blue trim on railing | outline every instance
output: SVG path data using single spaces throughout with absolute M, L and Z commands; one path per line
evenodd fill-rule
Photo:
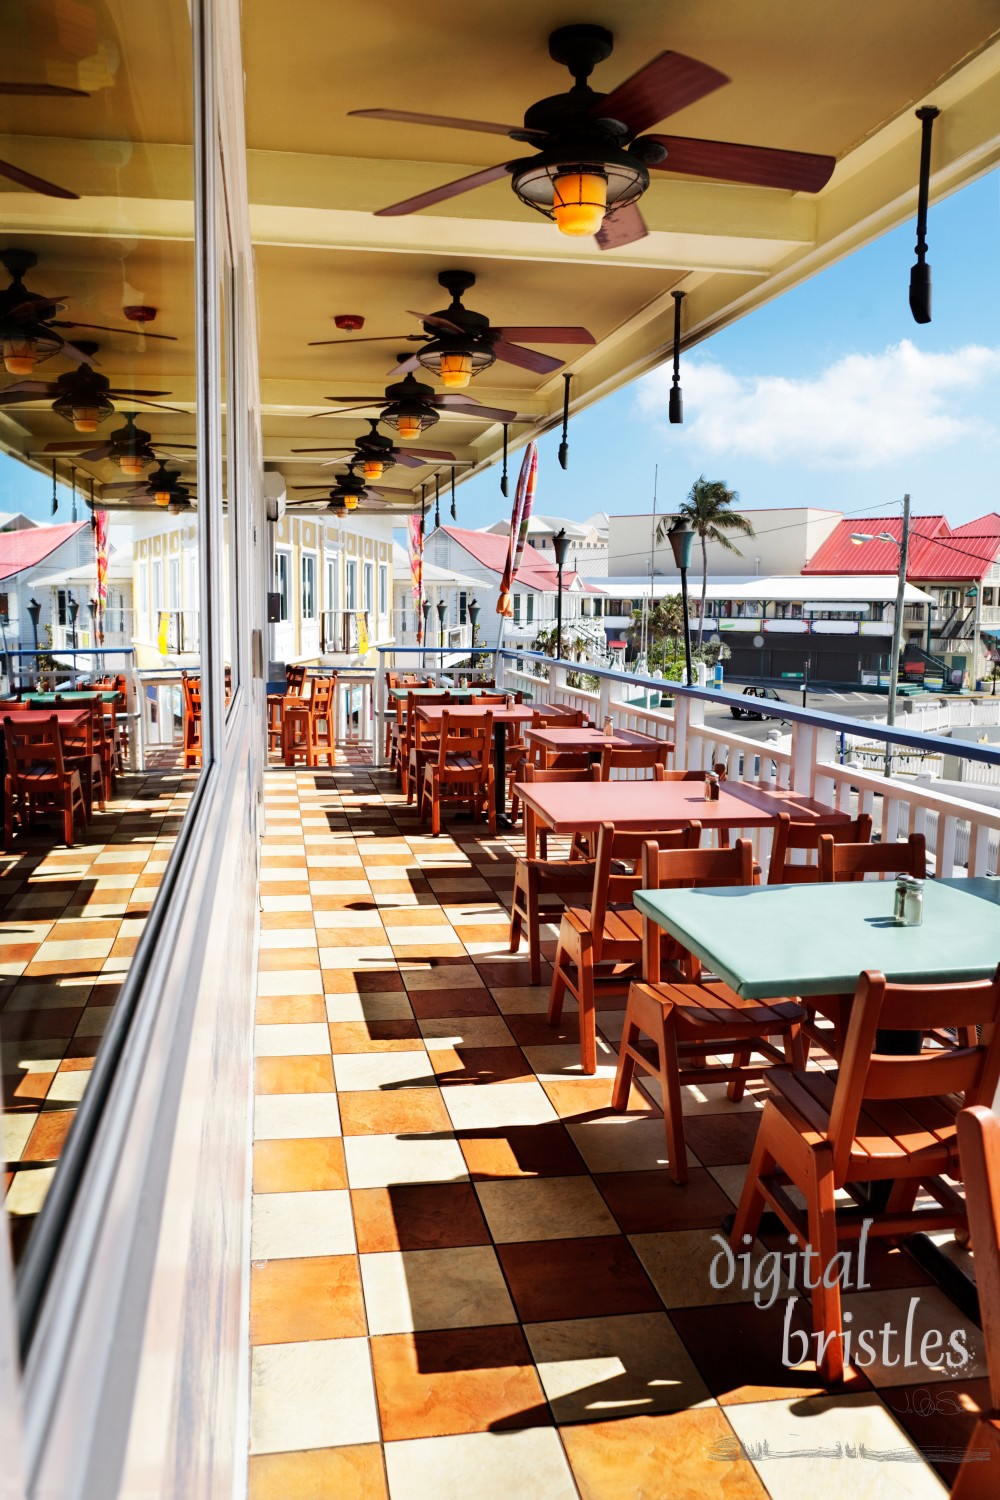
M 754 698 L 752 710 L 762 716 L 796 722 L 842 734 L 870 734 L 872 739 L 936 754 L 944 754 L 993 765 L 1000 765 L 1000 746 L 989 746 L 905 729 L 897 725 L 889 726 L 801 708 L 789 703 Z M 689 687 L 668 679 L 660 679 L 619 672 L 585 663 L 554 659 L 541 653 L 502 648 L 499 653 L 501 658 L 543 663 L 550 669 L 554 666 L 627 685 L 725 705 L 747 705 L 744 696 L 713 688 Z
M 59 656 L 88 656 L 114 654 L 134 655 L 134 648 L 128 647 L 113 648 L 100 646 L 71 648 L 65 647 L 46 646 L 37 648 L 10 650 L 0 653 L 12 657 Z

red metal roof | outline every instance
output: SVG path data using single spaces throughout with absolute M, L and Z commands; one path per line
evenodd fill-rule
M 443 531 L 469 552 L 479 563 L 502 576 L 506 563 L 508 548 L 508 537 L 495 534 L 452 527 L 442 527 Z M 557 588 L 557 569 L 545 559 L 528 543 L 525 547 L 520 564 L 515 575 L 515 582 L 544 591 L 551 591 Z M 564 574 L 564 587 L 568 587 L 573 574 Z
M 954 532 L 943 516 L 912 517 L 907 575 L 910 580 L 981 579 L 995 560 L 1000 549 L 1000 516 L 985 517 Z M 901 540 L 902 517 L 845 518 L 823 543 L 802 571 L 804 575 L 877 575 L 896 574 L 899 566 L 899 549 L 895 543 L 875 541 L 855 545 L 851 540 L 852 533 L 866 533 L 875 536 L 883 532 Z
M 86 521 L 57 525 L 36 527 L 18 531 L 0 533 L 0 580 L 6 580 L 38 564 L 56 550 L 65 542 L 89 525 Z
M 952 529 L 952 536 L 974 536 L 983 537 L 996 535 L 1000 537 L 1000 514 L 992 512 Z

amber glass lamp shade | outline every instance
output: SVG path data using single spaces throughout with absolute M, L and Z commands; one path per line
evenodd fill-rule
M 443 353 L 440 357 L 439 373 L 443 385 L 448 388 L 455 389 L 468 386 L 471 380 L 473 372 L 473 362 L 470 355 L 457 353 Z
M 2 346 L 3 363 L 8 374 L 26 376 L 33 373 L 37 360 L 37 340 L 29 336 L 14 335 L 3 339 Z
M 124 454 L 119 459 L 119 466 L 123 474 L 129 477 L 140 477 L 145 466 L 144 460 L 140 456 L 132 454 Z
M 396 426 L 399 436 L 405 440 L 411 440 L 418 437 L 422 429 L 422 425 L 419 417 L 413 416 L 399 415 Z
M 553 192 L 553 213 L 559 231 L 569 236 L 593 236 L 602 227 L 607 204 L 607 179 L 599 173 L 572 172 L 555 177 Z
M 80 405 L 72 407 L 72 424 L 76 431 L 83 433 L 91 433 L 96 431 L 101 419 L 101 410 L 95 405 Z
M 358 505 L 358 496 L 353 494 L 347 494 L 344 498 L 344 502 L 346 510 L 355 510 Z
M 163 507 L 167 507 L 170 503 L 173 497 L 171 491 L 164 489 L 159 489 L 154 492 L 153 497 L 156 504 Z
M 373 482 L 378 480 L 383 476 L 384 470 L 384 464 L 378 460 L 367 460 L 363 466 L 363 476 L 366 482 Z

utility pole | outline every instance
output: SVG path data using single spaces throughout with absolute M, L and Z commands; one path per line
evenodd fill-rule
M 907 492 L 903 498 L 903 509 L 901 539 L 900 543 L 898 581 L 894 625 L 887 714 L 887 727 L 894 725 L 898 681 L 899 659 L 902 647 L 902 632 L 905 588 L 908 556 L 910 513 L 910 496 Z M 887 779 L 892 776 L 892 744 L 887 740 L 884 774 Z

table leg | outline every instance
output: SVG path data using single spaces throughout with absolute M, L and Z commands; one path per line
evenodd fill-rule
M 506 725 L 504 721 L 494 722 L 494 800 L 497 826 L 508 828 L 512 826 L 506 815 L 505 805 L 506 793 Z

